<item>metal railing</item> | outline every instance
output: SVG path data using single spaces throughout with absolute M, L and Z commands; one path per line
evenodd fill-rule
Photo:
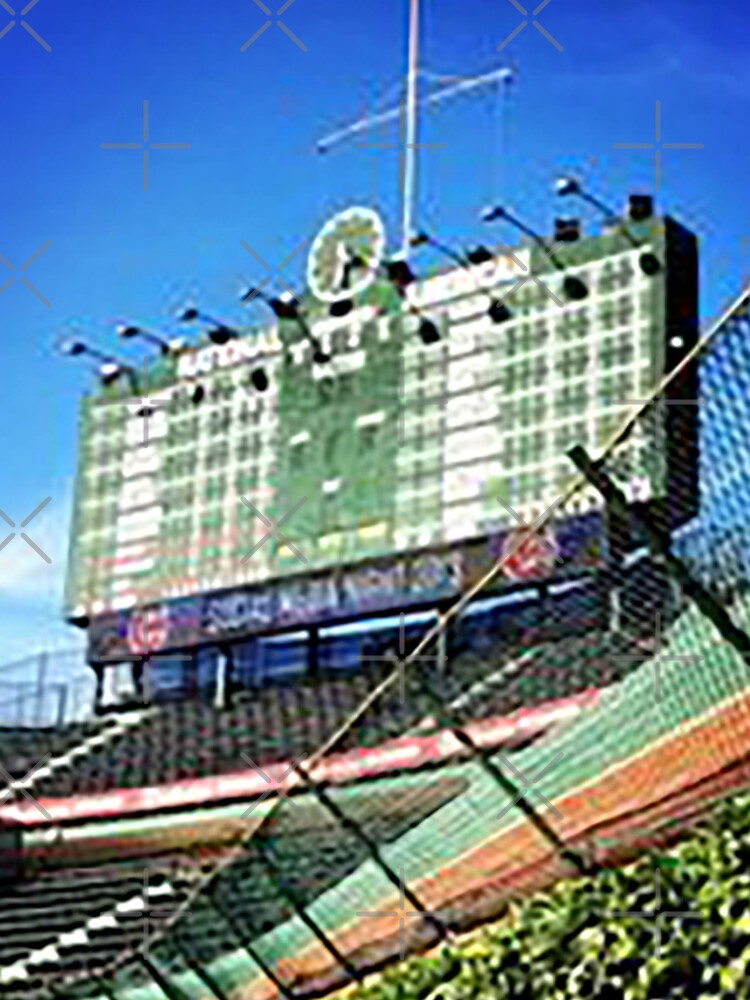
M 0 666 L 0 728 L 59 728 L 73 722 L 85 721 L 92 713 L 95 680 L 90 667 L 86 664 L 83 651 L 79 649 L 43 651 Z

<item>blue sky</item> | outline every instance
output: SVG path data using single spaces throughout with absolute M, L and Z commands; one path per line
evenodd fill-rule
M 57 357 L 54 344 L 75 331 L 103 345 L 113 345 L 115 323 L 124 318 L 165 331 L 176 308 L 190 296 L 227 321 L 243 321 L 237 298 L 244 282 L 265 276 L 239 244 L 245 239 L 274 267 L 338 208 L 357 202 L 377 203 L 395 240 L 398 229 L 398 151 L 360 149 L 352 143 L 323 158 L 314 154 L 315 139 L 396 93 L 405 58 L 406 1 L 351 5 L 333 0 L 296 0 L 280 18 L 307 49 L 301 50 L 275 22 L 243 53 L 240 48 L 268 19 L 253 0 L 227 0 L 215 6 L 192 0 L 126 4 L 38 2 L 0 38 L 2 156 L 0 160 L 0 254 L 17 269 L 47 245 L 23 274 L 51 304 L 47 306 L 17 278 L 0 296 L 4 439 L 0 508 L 18 523 L 49 495 L 53 499 L 27 530 L 54 560 L 49 567 L 18 537 L 0 552 L 0 663 L 46 645 L 64 646 L 81 641 L 59 618 L 74 462 L 78 397 L 90 380 L 84 366 Z M 422 217 L 449 239 L 478 238 L 477 210 L 488 200 L 504 200 L 540 229 L 548 229 L 556 210 L 550 183 L 560 169 L 574 168 L 586 174 L 594 188 L 619 205 L 628 190 L 654 188 L 654 152 L 612 149 L 614 143 L 654 142 L 655 101 L 662 101 L 663 143 L 704 143 L 703 150 L 665 150 L 659 203 L 697 230 L 703 241 L 703 314 L 714 314 L 750 270 L 750 154 L 745 136 L 750 100 L 745 6 L 736 3 L 552 0 L 538 17 L 563 52 L 529 24 L 501 54 L 495 49 L 522 20 L 510 0 L 423 0 L 423 66 L 435 75 L 475 75 L 512 61 L 519 69 L 504 118 L 497 93 L 460 99 L 424 117 L 422 141 L 446 146 L 423 153 Z M 151 142 L 191 144 L 189 149 L 152 151 L 149 190 L 144 192 L 141 152 L 101 149 L 103 143 L 141 142 L 144 99 L 149 101 Z M 396 142 L 394 131 L 372 134 L 372 142 Z M 14 274 L 0 262 L 0 286 Z M 0 8 L 0 30 L 15 19 Z M 301 257 L 284 276 L 299 277 Z

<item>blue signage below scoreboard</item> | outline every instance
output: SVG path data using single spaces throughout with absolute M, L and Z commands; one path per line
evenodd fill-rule
M 318 577 L 306 577 L 259 587 L 239 588 L 175 600 L 168 603 L 104 615 L 91 622 L 89 632 L 89 662 L 118 662 L 231 641 L 246 637 L 291 629 L 331 625 L 340 622 L 449 602 L 479 582 L 499 561 L 503 563 L 493 589 L 563 578 L 596 569 L 601 559 L 601 517 L 596 512 L 563 520 L 552 535 L 532 536 L 529 543 L 539 555 L 534 567 L 530 551 L 521 547 L 514 551 L 516 532 L 507 532 L 466 543 L 443 552 L 422 554 L 345 567 Z

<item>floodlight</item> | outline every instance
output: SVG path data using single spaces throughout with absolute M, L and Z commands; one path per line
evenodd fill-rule
M 630 231 L 626 225 L 619 219 L 611 207 L 582 187 L 581 183 L 573 178 L 562 178 L 557 180 L 557 190 L 559 195 L 566 195 L 575 194 L 596 208 L 604 217 L 606 222 L 610 224 L 617 223 L 620 230 L 632 247 L 638 247 L 642 244 Z M 630 219 L 634 222 L 642 222 L 650 218 L 653 213 L 653 199 L 650 195 L 638 194 L 629 195 L 628 211 Z M 661 263 L 657 256 L 651 252 L 645 252 L 639 256 L 639 266 L 644 274 L 651 277 L 657 274 L 661 269 Z
M 186 307 L 178 317 L 178 322 L 191 323 L 199 322 L 211 326 L 206 335 L 216 346 L 223 346 L 231 340 L 239 337 L 238 332 L 221 321 L 201 311 L 196 307 Z
M 265 392 L 269 386 L 269 380 L 266 372 L 264 368 L 260 367 L 255 369 L 251 372 L 250 379 L 255 389 L 260 392 Z
M 493 300 L 490 305 L 488 310 L 488 314 L 493 322 L 497 324 L 507 321 L 512 318 L 512 313 L 502 301 L 498 300 Z
M 429 319 L 422 316 L 419 327 L 419 334 L 422 341 L 425 345 L 429 345 L 439 342 L 441 338 L 440 333 L 436 325 Z
M 82 341 L 72 340 L 65 340 L 60 346 L 61 352 L 67 356 L 74 356 L 87 355 L 95 358 L 104 363 L 116 363 L 116 359 L 96 348 L 94 348 Z
M 222 324 L 208 330 L 207 336 L 212 342 L 218 346 L 223 346 L 231 340 L 238 337 L 237 331 Z
M 385 264 L 385 268 L 388 279 L 394 284 L 401 294 L 406 287 L 415 282 L 416 277 L 406 261 L 401 259 L 396 259 L 390 261 Z
M 544 251 L 545 255 L 558 271 L 564 271 L 565 267 L 560 261 L 556 254 L 539 233 L 534 230 L 503 207 L 498 206 L 485 212 L 482 216 L 485 222 L 491 222 L 501 218 L 507 221 L 521 232 L 528 236 Z M 580 278 L 568 276 L 563 279 L 563 289 L 567 298 L 578 301 L 588 296 L 588 288 Z
M 492 222 L 505 217 L 506 214 L 504 208 L 500 206 L 491 206 L 482 210 L 480 217 L 481 221 L 486 222 Z
M 568 196 L 581 193 L 580 183 L 576 178 L 569 176 L 562 176 L 557 179 L 555 184 L 556 192 L 559 196 Z
M 299 300 L 290 292 L 286 292 L 277 298 L 268 296 L 258 288 L 252 287 L 243 297 L 241 301 L 245 302 L 256 297 L 269 306 L 269 307 L 279 319 L 288 319 L 296 322 L 303 336 L 311 345 L 313 349 L 313 361 L 317 364 L 324 364 L 330 362 L 330 356 L 323 350 L 319 341 L 312 333 L 300 309 Z
M 79 341 L 67 340 L 60 345 L 61 352 L 67 356 L 76 356 L 87 352 L 87 348 L 86 345 Z
M 104 362 L 99 369 L 99 373 L 101 380 L 104 385 L 110 385 L 117 381 L 123 373 L 123 367 L 119 364 L 115 362 Z
M 482 245 L 478 245 L 478 246 L 467 251 L 466 256 L 467 260 L 473 265 L 478 265 L 491 262 L 494 258 L 495 255 L 486 247 Z
M 122 324 L 118 329 L 118 335 L 124 339 L 139 338 L 144 339 L 157 346 L 162 354 L 165 355 L 172 353 L 173 348 L 170 343 L 157 335 L 136 326 Z
M 481 244 L 462 255 L 424 231 L 420 231 L 410 241 L 412 246 L 429 245 L 456 263 L 462 268 L 472 274 L 471 266 L 489 262 L 494 259 L 493 253 Z M 500 302 L 491 298 L 487 313 L 494 323 L 504 322 L 511 317 L 511 312 Z M 478 293 L 485 291 L 477 286 Z
M 68 357 L 88 356 L 99 362 L 98 373 L 103 384 L 108 386 L 114 383 L 120 376 L 124 375 L 129 379 L 132 389 L 137 392 L 136 376 L 132 367 L 121 362 L 116 358 L 93 347 L 82 341 L 71 339 L 63 341 L 60 345 L 60 351 Z
M 558 195 L 563 197 L 575 195 L 592 205 L 604 216 L 606 221 L 611 222 L 617 218 L 617 213 L 613 211 L 611 207 L 606 204 L 599 198 L 583 187 L 581 181 L 576 178 L 568 176 L 559 178 L 556 183 L 556 190 Z

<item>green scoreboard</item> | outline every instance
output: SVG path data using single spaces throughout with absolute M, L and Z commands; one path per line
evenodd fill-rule
M 565 452 L 577 443 L 596 456 L 615 430 L 695 342 L 697 305 L 696 247 L 692 234 L 668 218 L 649 217 L 614 225 L 596 236 L 567 238 L 550 249 L 533 244 L 494 250 L 482 263 L 422 276 L 397 293 L 384 274 L 378 237 L 358 253 L 359 271 L 346 283 L 351 309 L 338 317 L 330 306 L 347 259 L 336 248 L 337 227 L 329 226 L 311 261 L 310 292 L 303 304 L 307 334 L 294 317 L 246 333 L 220 346 L 205 343 L 154 362 L 137 385 L 119 383 L 82 402 L 80 460 L 66 602 L 69 618 L 85 620 L 207 594 L 246 591 L 412 554 L 457 552 L 463 546 L 510 531 L 519 518 L 530 522 L 563 494 L 577 474 Z M 616 470 L 631 501 L 667 497 L 675 482 L 671 451 L 637 429 L 618 450 Z M 582 489 L 564 516 L 584 516 L 602 507 L 597 493 Z M 697 413 L 678 426 L 683 449 L 697 440 Z M 357 211 L 370 229 L 373 212 L 352 209 L 345 220 L 356 231 Z M 426 343 L 419 330 L 426 317 L 440 336 Z M 682 463 L 679 488 L 689 494 L 695 485 Z M 487 315 L 492 300 L 507 307 L 499 322 Z M 269 384 L 259 391 L 252 376 L 261 367 Z M 357 239 L 347 230 L 341 241 Z

